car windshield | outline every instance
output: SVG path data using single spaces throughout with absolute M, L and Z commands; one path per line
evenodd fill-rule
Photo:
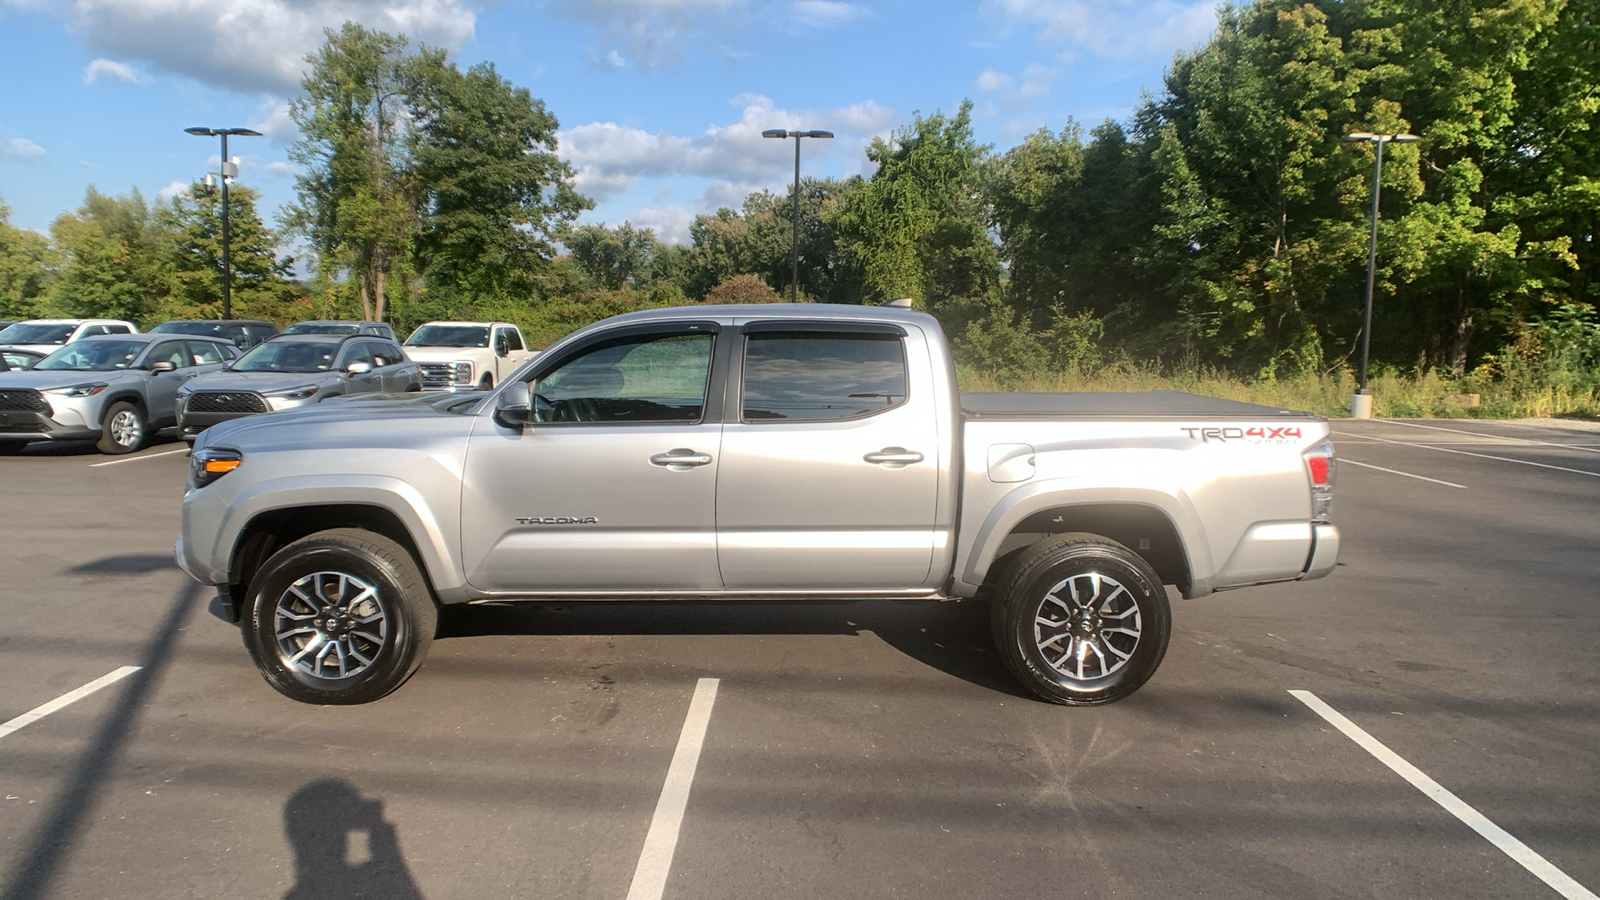
M 195 335 L 221 336 L 223 327 L 222 322 L 198 321 L 175 321 L 160 324 L 150 329 L 150 333 L 177 333 Z
M 232 371 L 257 372 L 323 372 L 331 369 L 339 347 L 337 342 L 284 340 L 280 338 L 260 344 L 246 353 L 231 365 Z
M 282 333 L 291 335 L 298 334 L 353 335 L 358 333 L 359 325 L 352 323 L 325 323 L 305 322 L 292 325 L 285 329 Z
M 28 323 L 24 322 L 12 325 L 0 332 L 0 343 L 33 344 L 65 344 L 76 327 L 76 323 Z
M 428 324 L 418 329 L 406 341 L 406 346 L 425 347 L 458 347 L 487 348 L 489 344 L 489 330 L 487 326 Z
M 141 341 L 121 340 L 83 340 L 71 343 L 55 351 L 38 362 L 33 368 L 37 370 L 59 370 L 104 371 L 127 369 L 133 366 L 135 360 L 149 344 Z

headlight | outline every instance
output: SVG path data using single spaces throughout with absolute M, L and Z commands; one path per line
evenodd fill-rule
M 90 383 L 61 388 L 45 390 L 41 393 L 52 394 L 67 397 L 78 397 L 93 396 L 107 389 L 108 385 L 104 383 Z
M 289 388 L 262 392 L 262 396 L 293 400 L 299 400 L 306 399 L 316 394 L 321 386 L 317 384 L 312 384 Z
M 453 382 L 458 385 L 469 384 L 473 384 L 473 365 L 471 361 L 457 361 L 452 364 L 452 370 Z
M 207 448 L 195 451 L 191 454 L 190 473 L 194 488 L 204 487 L 232 471 L 242 464 L 242 454 L 235 450 Z

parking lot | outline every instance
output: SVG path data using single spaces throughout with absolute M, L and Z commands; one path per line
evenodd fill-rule
M 237 632 L 171 560 L 187 455 L 170 438 L 127 458 L 63 444 L 0 459 L 0 621 L 0 897 L 563 897 L 621 898 L 880 897 L 1594 897 L 1600 871 L 1600 431 L 1509 422 L 1337 422 L 1337 520 L 1344 538 L 1340 567 L 1329 579 L 1175 601 L 1173 642 L 1159 673 L 1133 698 L 1105 708 L 1062 709 L 1023 698 L 991 650 L 981 603 L 623 606 L 450 610 L 424 668 L 394 695 L 362 707 L 312 707 L 281 698 L 254 671 Z

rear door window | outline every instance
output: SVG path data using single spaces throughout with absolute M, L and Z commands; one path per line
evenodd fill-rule
M 764 331 L 747 334 L 743 369 L 742 414 L 746 422 L 838 419 L 868 416 L 907 402 L 907 366 L 901 337 L 886 333 L 845 333 L 798 331 Z

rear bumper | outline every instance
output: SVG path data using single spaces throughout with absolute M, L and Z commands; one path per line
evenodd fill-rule
M 1333 524 L 1318 524 L 1313 526 L 1313 543 L 1306 568 L 1298 580 L 1312 580 L 1324 577 L 1331 573 L 1336 566 L 1340 545 L 1340 534 Z

